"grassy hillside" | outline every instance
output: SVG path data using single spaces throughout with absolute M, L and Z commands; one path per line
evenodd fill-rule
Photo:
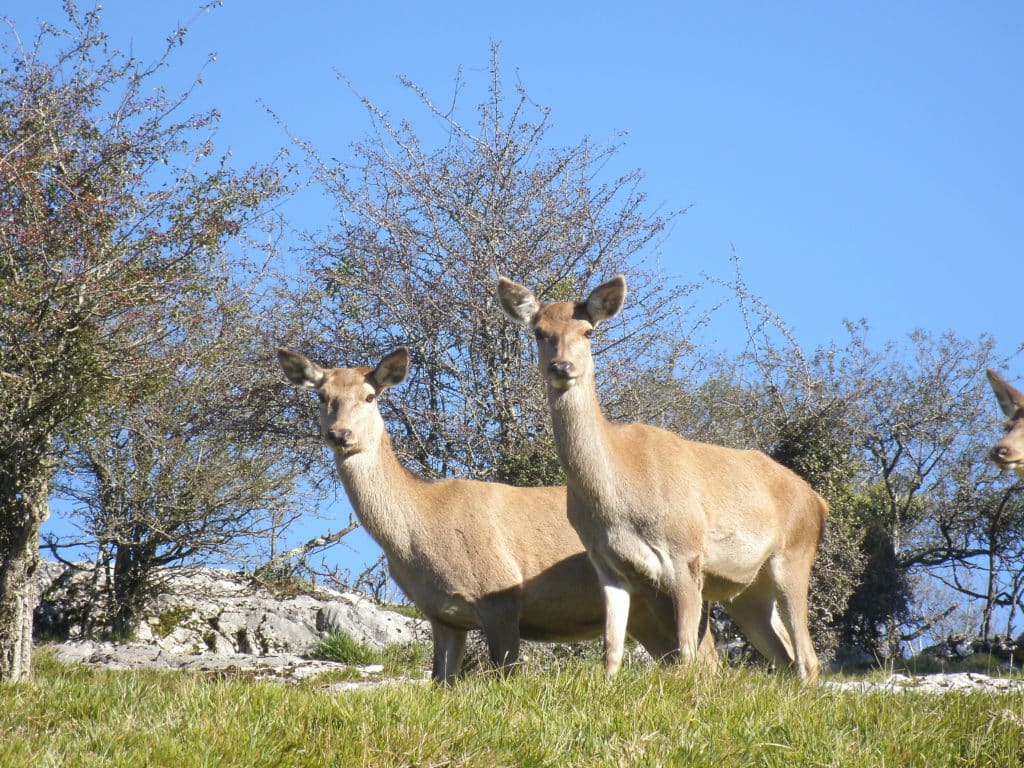
M 193 674 L 106 672 L 62 665 L 42 651 L 35 682 L 0 688 L 0 766 L 168 766 L 174 768 L 222 767 L 339 766 L 703 766 L 1013 766 L 1024 764 L 1024 696 L 855 694 L 803 687 L 790 679 L 750 670 L 726 670 L 713 674 L 680 669 L 628 669 L 609 683 L 596 665 L 566 662 L 552 672 L 527 670 L 505 681 L 479 673 L 448 690 L 417 683 L 389 685 L 366 691 L 335 693 L 316 680 L 299 686 L 207 678 Z

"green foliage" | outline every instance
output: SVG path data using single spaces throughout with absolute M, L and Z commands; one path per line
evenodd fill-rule
M 801 414 L 784 421 L 778 429 L 771 452 L 772 458 L 800 475 L 828 500 L 831 506 L 842 503 L 850 493 L 850 487 L 856 468 L 853 457 L 853 448 L 848 438 L 848 426 L 834 413 L 826 411 Z
M 161 638 L 165 637 L 175 630 L 191 613 L 190 609 L 183 607 L 179 607 L 162 612 L 157 618 L 157 623 L 152 627 L 154 634 Z
M 889 658 L 899 651 L 892 647 L 893 628 L 910 617 L 910 604 L 912 591 L 907 570 L 902 567 L 896 554 L 891 533 L 878 513 L 877 488 L 856 498 L 856 518 L 861 532 L 859 547 L 865 563 L 862 573 L 851 595 L 842 620 L 845 641 L 848 645 L 858 647 L 880 658 Z
M 975 653 L 961 659 L 947 659 L 924 653 L 915 655 L 901 662 L 900 666 L 906 669 L 907 673 L 913 675 L 923 675 L 945 673 L 956 673 L 967 672 L 1002 677 L 1021 677 L 1021 660 L 1017 660 L 1016 671 L 1008 673 L 1005 663 L 996 656 L 989 653 Z
M 824 409 L 814 412 L 806 411 L 790 417 L 777 428 L 771 453 L 772 457 L 806 479 L 829 502 L 829 516 L 811 580 L 810 624 L 817 651 L 825 660 L 832 656 L 842 641 L 850 639 L 842 621 L 847 614 L 849 599 L 862 582 L 866 561 L 861 549 L 863 534 L 853 514 L 853 484 L 857 469 L 849 436 L 849 428 L 840 417 L 836 409 Z
M 217 158 L 213 141 L 217 112 L 186 114 L 191 90 L 171 98 L 161 84 L 181 35 L 172 35 L 158 60 L 145 63 L 110 47 L 101 24 L 101 8 L 83 14 L 69 1 L 66 25 L 44 24 L 36 40 L 4 28 L 0 51 L 10 65 L 0 68 L 0 257 L 0 564 L 11 540 L 36 553 L 39 539 L 26 536 L 24 521 L 6 517 L 30 488 L 57 493 L 80 523 L 74 542 L 93 545 L 98 565 L 111 572 L 108 619 L 114 633 L 127 633 L 157 588 L 154 569 L 218 554 L 222 559 L 271 525 L 267 518 L 286 519 L 296 468 L 280 461 L 286 442 L 268 448 L 266 421 L 282 409 L 273 405 L 275 372 L 259 358 L 270 345 L 275 316 L 265 303 L 266 276 L 247 261 L 255 247 L 248 238 L 268 221 L 270 204 L 287 186 L 272 164 L 233 170 L 227 154 Z
M 319 689 L 316 683 L 293 686 L 237 680 L 212 681 L 192 674 L 106 672 L 54 664 L 42 653 L 35 682 L 0 688 L 0 766 L 173 765 L 177 768 L 222 767 L 443 765 L 482 768 L 517 765 L 566 768 L 604 766 L 801 766 L 1018 767 L 1024 750 L 1024 697 L 1020 694 L 1000 696 L 861 693 L 802 688 L 794 680 L 740 669 L 707 675 L 684 669 L 628 669 L 608 682 L 598 666 L 569 664 L 549 674 L 526 670 L 507 679 L 486 675 L 473 676 L 449 690 L 418 683 L 387 685 L 366 692 L 341 693 Z
M 503 451 L 498 460 L 495 480 L 515 486 L 552 486 L 565 484 L 565 476 L 554 449 L 553 440 L 550 435 L 538 436 L 515 445 L 508 445 Z
M 860 584 L 865 571 L 866 560 L 861 547 L 863 532 L 846 508 L 837 505 L 830 508 L 830 515 L 811 576 L 809 622 L 816 649 L 821 657 L 827 660 L 836 654 L 844 642 L 848 644 L 850 634 L 847 629 L 848 603 Z

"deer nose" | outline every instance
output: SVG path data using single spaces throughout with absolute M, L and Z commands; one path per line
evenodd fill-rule
M 1010 452 L 1008 447 L 1000 445 L 996 445 L 991 451 L 990 454 L 991 458 L 998 460 L 1006 459 Z
M 327 442 L 342 447 L 348 447 L 353 441 L 354 435 L 351 429 L 329 429 L 326 434 Z
M 574 370 L 574 364 L 568 361 L 557 360 L 551 362 L 549 365 L 549 372 L 554 376 L 565 379 L 571 378 Z

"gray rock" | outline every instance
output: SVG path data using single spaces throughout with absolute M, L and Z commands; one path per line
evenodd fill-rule
M 243 574 L 219 569 L 201 569 L 187 572 L 165 570 L 166 588 L 133 633 L 138 644 L 167 654 L 186 655 L 254 655 L 305 654 L 330 634 L 345 631 L 358 641 L 379 647 L 426 639 L 427 633 L 421 622 L 380 606 L 367 596 L 314 587 L 309 594 L 277 595 Z M 72 640 L 80 636 L 81 628 L 74 623 L 91 591 L 89 585 L 93 573 L 88 570 L 71 570 L 47 560 L 39 570 L 37 584 L 48 599 L 36 616 L 51 616 L 50 629 L 60 625 Z
M 250 654 L 223 654 L 208 652 L 189 654 L 168 652 L 150 644 L 83 641 L 69 641 L 58 646 L 56 653 L 58 660 L 67 663 L 83 663 L 108 669 L 123 670 L 153 669 L 160 670 L 185 670 L 220 677 L 236 677 L 294 683 L 327 672 L 346 669 L 346 665 L 328 661 L 312 660 L 293 654 L 279 654 L 267 656 L 254 656 Z M 377 664 L 356 669 L 364 686 L 379 682 L 383 668 Z
M 381 647 L 398 642 L 408 642 L 423 638 L 421 624 L 393 611 L 380 610 L 368 597 L 354 594 L 346 594 L 337 599 L 322 604 L 316 614 L 315 627 L 321 633 L 331 634 L 344 630 L 361 642 L 370 645 Z
M 974 673 L 950 673 L 948 674 L 934 674 L 917 677 L 910 677 L 900 674 L 891 675 L 883 682 L 855 681 L 847 682 L 827 681 L 822 684 L 825 688 L 841 691 L 851 691 L 863 693 L 878 692 L 900 694 L 910 692 L 930 694 L 963 693 L 979 692 L 996 694 L 1005 693 L 1024 692 L 1024 680 L 1020 679 L 991 677 L 986 675 Z

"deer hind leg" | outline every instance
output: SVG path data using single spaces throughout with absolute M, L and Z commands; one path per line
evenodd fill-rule
M 650 589 L 632 595 L 629 612 L 628 633 L 638 641 L 657 662 L 664 664 L 676 662 L 679 656 L 678 640 L 675 625 L 675 612 L 672 599 L 666 594 Z
M 432 678 L 435 682 L 451 686 L 460 671 L 465 650 L 467 633 L 463 630 L 454 628 L 432 619 L 431 623 L 433 639 L 433 657 Z
M 704 664 L 710 667 L 717 667 L 719 663 L 719 657 L 716 643 L 711 628 L 711 611 L 712 607 L 710 601 L 705 601 L 702 605 L 702 609 L 700 623 L 700 640 L 698 652 L 698 659 Z
M 725 605 L 726 610 L 750 643 L 771 663 L 778 669 L 788 669 L 793 667 L 794 661 L 793 643 L 786 628 L 777 613 L 775 605 L 776 591 L 769 585 L 757 582 L 747 590 L 734 598 Z
M 820 666 L 808 628 L 808 590 L 810 571 L 810 563 L 805 562 L 793 567 L 782 566 L 777 576 L 778 584 L 776 601 L 778 617 L 791 639 L 792 657 L 795 671 L 805 683 L 814 683 L 818 678 Z

